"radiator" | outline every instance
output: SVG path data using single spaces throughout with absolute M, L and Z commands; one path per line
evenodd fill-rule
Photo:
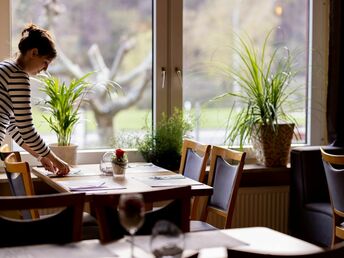
M 271 228 L 287 234 L 289 201 L 289 186 L 276 186 L 272 187 L 251 187 L 239 188 L 231 228 L 245 227 L 262 226 Z M 223 221 L 219 218 L 211 217 L 209 221 L 212 225 L 218 226 L 223 225 Z
M 271 228 L 287 234 L 289 201 L 289 186 L 279 186 L 277 187 L 264 187 L 244 188 L 240 188 L 237 198 L 232 223 L 232 227 L 240 227 L 263 226 Z

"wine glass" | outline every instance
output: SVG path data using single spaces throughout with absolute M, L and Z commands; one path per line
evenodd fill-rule
M 134 236 L 138 229 L 143 225 L 145 208 L 142 194 L 135 193 L 131 194 L 121 194 L 119 201 L 119 217 L 121 225 L 128 231 L 131 237 L 131 257 L 134 258 Z
M 182 255 L 184 247 L 184 236 L 180 229 L 174 224 L 170 222 L 165 220 L 161 220 L 156 223 L 152 230 L 151 243 L 151 251 L 156 258 L 180 258 Z

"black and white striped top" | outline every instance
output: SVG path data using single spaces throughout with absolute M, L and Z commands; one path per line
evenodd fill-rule
M 29 75 L 12 61 L 4 61 L 0 63 L 0 143 L 3 142 L 6 132 L 7 131 L 16 142 L 21 146 L 24 142 L 34 151 L 41 156 L 46 156 L 50 151 L 48 147 L 44 142 L 35 129 L 32 121 L 30 87 Z

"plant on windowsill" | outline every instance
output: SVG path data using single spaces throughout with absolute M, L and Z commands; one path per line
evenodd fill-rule
M 294 61 L 294 57 L 286 47 L 275 46 L 268 50 L 268 44 L 272 31 L 269 31 L 260 50 L 254 45 L 252 39 L 245 40 L 244 38 L 238 36 L 239 47 L 233 49 L 238 58 L 239 64 L 236 69 L 223 64 L 219 66 L 220 70 L 227 76 L 235 81 L 240 89 L 236 92 L 227 92 L 215 98 L 215 100 L 229 96 L 238 99 L 241 106 L 239 113 L 234 103 L 232 108 L 230 117 L 228 122 L 229 126 L 229 130 L 226 137 L 226 142 L 231 145 L 238 137 L 241 149 L 244 143 L 250 140 L 258 162 L 268 167 L 287 166 L 292 138 L 294 134 L 294 128 L 296 124 L 296 120 L 289 114 L 285 110 L 286 105 L 291 103 L 293 94 L 297 89 L 291 84 L 297 73 L 296 63 Z M 296 103 L 292 103 L 294 107 L 298 104 L 296 99 Z M 298 132 L 294 135 L 298 136 Z
M 76 159 L 77 145 L 71 143 L 71 137 L 76 125 L 80 120 L 79 111 L 82 103 L 85 99 L 87 93 L 91 90 L 92 84 L 86 80 L 92 73 L 88 73 L 79 79 L 72 79 L 69 84 L 60 81 L 60 79 L 49 74 L 44 74 L 39 76 L 38 79 L 42 86 L 38 89 L 42 92 L 45 93 L 47 98 L 42 100 L 41 106 L 46 113 L 42 116 L 48 124 L 51 130 L 54 131 L 57 137 L 57 144 L 51 144 L 49 145 L 53 152 L 62 159 L 69 164 L 74 165 L 76 164 Z
M 137 145 L 139 151 L 147 162 L 151 162 L 161 167 L 174 171 L 178 170 L 179 168 L 181 157 L 181 152 L 183 141 L 183 137 L 188 131 L 192 129 L 192 124 L 190 120 L 186 118 L 181 110 L 175 109 L 173 114 L 171 117 L 167 117 L 166 114 L 162 114 L 162 118 L 154 130 L 147 129 L 147 131 L 143 139 L 138 139 Z

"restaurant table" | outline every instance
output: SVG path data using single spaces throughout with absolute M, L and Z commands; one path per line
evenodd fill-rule
M 191 185 L 191 192 L 193 196 L 210 196 L 213 191 L 212 187 L 193 180 L 176 173 L 154 165 L 150 163 L 130 163 L 124 176 L 119 176 L 115 177 L 102 174 L 99 167 L 99 164 L 86 164 L 73 167 L 68 175 L 63 177 L 55 177 L 52 173 L 47 171 L 42 167 L 32 167 L 32 173 L 59 192 L 63 192 L 80 191 L 84 192 L 88 195 L 100 193 L 118 193 L 139 192 L 152 191 L 152 189 L 157 189 L 167 187 L 173 187 L 185 185 Z
M 189 233 L 185 233 L 185 245 L 183 256 L 184 258 L 198 251 L 200 258 L 223 258 L 227 257 L 226 248 L 269 254 L 282 254 L 286 255 L 314 253 L 323 251 L 322 248 L 304 241 L 265 227 L 252 227 L 248 228 L 241 228 Z M 89 258 L 130 257 L 130 244 L 127 237 L 122 239 L 105 245 L 100 244 L 99 240 L 85 240 L 80 242 L 62 245 L 49 244 L 17 247 L 0 248 L 0 258 L 47 258 L 59 258 L 63 257 L 74 258 L 80 258 L 78 257 Z M 134 252 L 136 257 L 149 258 L 153 257 L 149 250 L 149 236 L 137 236 L 134 241 L 135 245 Z

